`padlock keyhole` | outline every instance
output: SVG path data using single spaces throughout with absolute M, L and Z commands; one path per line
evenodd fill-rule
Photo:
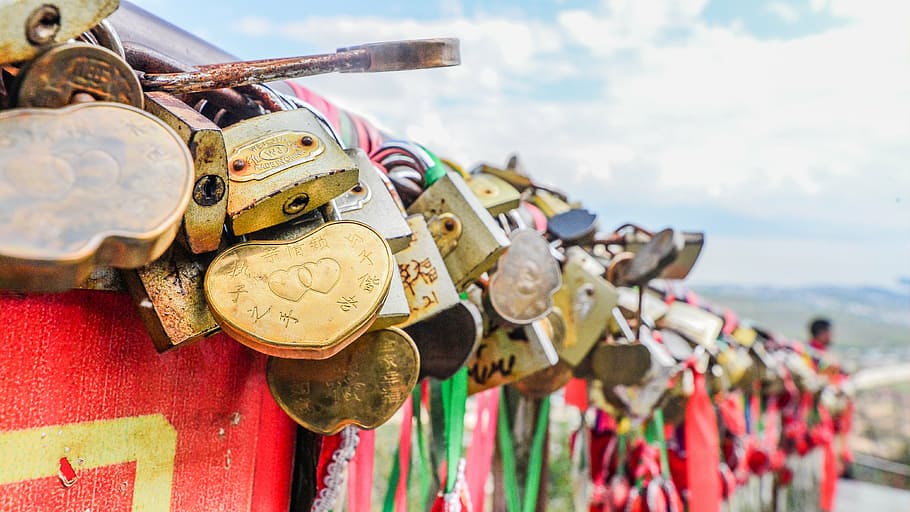
M 193 196 L 194 202 L 201 206 L 211 206 L 216 204 L 222 200 L 225 194 L 225 187 L 224 180 L 220 177 L 216 175 L 203 175 L 196 183 L 194 187 Z

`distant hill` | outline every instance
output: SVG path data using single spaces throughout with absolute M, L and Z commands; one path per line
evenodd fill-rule
M 807 325 L 814 316 L 826 316 L 835 323 L 835 350 L 852 359 L 860 358 L 862 365 L 874 364 L 877 360 L 910 359 L 910 293 L 874 287 L 845 287 L 825 286 L 793 288 L 728 286 L 708 285 L 692 287 L 696 292 L 713 302 L 733 309 L 740 317 L 749 319 L 766 328 L 796 339 L 804 340 L 808 337 Z

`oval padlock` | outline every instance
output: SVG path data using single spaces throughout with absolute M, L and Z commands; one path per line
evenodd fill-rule
M 176 134 L 156 118 L 136 108 L 121 104 L 96 102 L 57 109 L 16 109 L 0 112 L 0 200 L 4 206 L 0 218 L 0 287 L 34 291 L 60 291 L 75 287 L 87 278 L 96 266 L 136 268 L 158 258 L 174 239 L 192 192 L 193 165 L 189 151 Z
M 16 86 L 16 104 L 20 107 L 58 108 L 74 103 L 97 101 L 123 103 L 139 108 L 143 108 L 143 93 L 138 79 L 133 70 L 124 59 L 112 51 L 99 46 L 83 43 L 67 43 L 49 49 L 30 62 L 20 72 Z
M 389 420 L 404 403 L 417 383 L 420 364 L 420 357 L 416 346 L 407 334 L 395 327 L 366 333 L 329 359 L 308 360 L 269 358 L 266 374 L 270 390 L 277 403 L 296 422 L 307 429 L 322 435 L 331 435 L 352 424 L 367 429 L 376 428 Z

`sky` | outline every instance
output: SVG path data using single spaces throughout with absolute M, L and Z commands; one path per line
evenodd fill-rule
M 139 0 L 136 4 L 244 59 L 323 53 L 359 43 L 410 38 L 456 37 L 461 39 L 462 65 L 454 68 L 375 74 L 335 74 L 300 81 L 344 107 L 365 115 L 388 131 L 419 142 L 468 167 L 479 162 L 503 165 L 510 154 L 518 152 L 526 170 L 536 179 L 556 185 L 599 215 L 601 229 L 608 230 L 630 221 L 655 230 L 667 226 L 706 233 L 706 247 L 690 278 L 693 284 L 800 286 L 816 284 L 893 286 L 910 275 L 910 42 L 910 2 L 877 0 L 742 1 L 738 0 L 578 0 L 481 2 L 473 0 L 442 0 L 305 2 L 218 0 Z

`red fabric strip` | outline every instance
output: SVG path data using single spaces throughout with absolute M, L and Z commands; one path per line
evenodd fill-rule
M 365 512 L 371 510 L 371 496 L 373 481 L 373 473 L 375 450 L 375 430 L 362 430 L 359 435 L 359 442 L 355 456 L 349 464 L 348 491 L 348 511 L 353 512 Z
M 466 480 L 474 512 L 484 512 L 485 486 L 491 470 L 493 452 L 496 439 L 496 433 L 498 414 L 499 388 L 492 388 L 477 395 L 477 419 L 471 438 L 471 443 L 467 454 L 466 465 Z
M 687 402 L 685 417 L 685 442 L 687 474 L 699 476 L 688 479 L 689 499 L 689 512 L 720 512 L 722 492 L 718 473 L 714 470 L 720 462 L 720 450 L 716 414 L 707 392 L 704 375 L 694 371 L 694 392 Z
M 407 503 L 407 487 L 410 465 L 410 458 L 413 405 L 410 395 L 402 408 L 402 421 L 399 442 L 399 467 L 400 469 L 398 485 L 396 492 L 396 512 L 407 512 L 408 508 Z

